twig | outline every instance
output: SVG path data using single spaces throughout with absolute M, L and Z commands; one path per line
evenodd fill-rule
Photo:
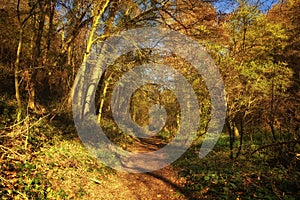
M 25 118 L 19 122 L 12 125 L 8 127 L 1 128 L 0 130 L 4 130 L 11 129 L 16 126 L 18 126 L 18 125 L 23 123 L 28 117 L 27 115 L 26 118 Z
M 5 149 L 9 151 L 14 154 L 16 154 L 21 157 L 26 157 L 22 155 L 17 152 L 14 151 L 9 148 L 2 145 L 0 145 L 0 149 L 1 148 L 4 150 Z
M 26 127 L 26 130 L 24 130 L 21 132 L 19 133 L 21 134 L 27 132 L 27 129 L 28 130 L 35 126 L 38 124 L 36 123 L 38 123 L 43 119 L 49 116 L 50 114 L 50 113 L 40 118 L 30 126 L 29 125 L 28 129 Z
M 17 193 L 23 196 L 23 198 L 26 198 L 24 199 L 28 200 L 28 196 L 27 198 L 26 194 L 22 193 L 23 192 L 16 191 Z
M 252 155 L 261 150 L 267 148 L 280 145 L 289 144 L 293 144 L 297 143 L 295 144 L 300 144 L 300 140 L 295 140 L 291 141 L 279 142 L 266 145 L 264 145 L 253 151 L 251 154 Z
M 4 178 L 0 176 L 0 179 L 5 182 L 9 183 L 9 181 Z

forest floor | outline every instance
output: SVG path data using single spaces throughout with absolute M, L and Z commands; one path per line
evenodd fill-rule
M 99 186 L 99 190 L 102 191 L 96 196 L 105 199 L 128 199 L 139 200 L 143 199 L 147 200 L 158 199 L 188 199 L 181 190 L 183 190 L 181 180 L 179 179 L 177 174 L 172 167 L 166 167 L 166 168 L 153 172 L 149 173 L 133 174 L 118 172 L 111 177 L 114 181 L 113 187 L 107 187 Z
M 107 174 L 104 180 L 99 181 L 93 181 L 99 183 L 93 187 L 93 191 L 88 192 L 84 197 L 84 199 L 110 199 L 151 200 L 159 199 L 166 200 L 189 199 L 186 195 L 184 189 L 185 178 L 179 178 L 177 170 L 171 166 L 166 167 L 156 171 L 144 173 L 130 173 L 115 171 L 111 174 Z M 136 152 L 147 152 L 151 151 L 158 150 L 161 144 L 159 139 L 154 138 L 150 140 L 137 142 L 132 146 L 130 150 Z
M 16 126 L 9 130 L 1 131 L 0 138 L 2 142 L 0 154 L 1 169 L 0 174 L 0 195 L 4 199 L 39 199 L 43 198 L 50 199 L 127 199 L 131 200 L 154 199 L 189 199 L 185 196 L 184 187 L 185 179 L 178 177 L 178 171 L 170 165 L 157 171 L 145 173 L 127 173 L 114 170 L 105 166 L 96 159 L 88 152 L 75 133 L 65 133 L 61 132 L 52 125 L 46 125 L 39 122 L 41 126 L 37 124 L 28 137 L 26 137 L 26 128 Z M 150 142 L 140 142 L 134 145 L 132 151 L 152 151 L 159 148 L 159 142 L 154 139 Z M 73 130 L 75 128 L 65 127 L 65 131 L 69 129 Z M 58 136 L 53 137 L 53 130 Z M 45 140 L 44 144 L 43 145 L 41 140 Z M 52 137 L 49 141 L 49 136 Z
M 153 172 L 132 174 L 118 171 L 107 167 L 94 157 L 90 153 L 81 142 L 72 123 L 62 118 L 56 119 L 58 123 L 44 118 L 33 119 L 25 118 L 22 125 L 15 125 L 9 126 L 7 122 L 2 120 L 3 124 L 0 128 L 0 199 L 71 199 L 144 200 L 169 199 L 174 200 L 189 199 L 297 199 L 300 195 L 300 174 L 298 158 L 290 159 L 288 166 L 281 165 L 279 158 L 274 160 L 273 151 L 263 151 L 250 154 L 261 145 L 262 134 L 255 140 L 244 144 L 240 157 L 233 160 L 229 158 L 228 136 L 223 134 L 212 152 L 204 158 L 200 160 L 198 156 L 198 146 L 192 147 L 176 161 L 169 166 Z M 144 152 L 158 150 L 163 144 L 159 139 L 153 138 L 149 140 L 143 140 L 133 143 L 127 147 L 129 151 Z
M 185 178 L 179 178 L 177 170 L 171 166 L 168 166 L 162 169 L 153 172 L 141 173 L 129 173 L 112 170 L 109 169 L 97 171 L 89 169 L 85 170 L 83 169 L 79 170 L 80 165 L 76 166 L 76 160 L 72 157 L 65 157 L 65 160 L 56 163 L 67 163 L 66 167 L 70 166 L 70 174 L 67 172 L 62 172 L 64 173 L 63 181 L 59 175 L 59 178 L 53 179 L 52 185 L 61 186 L 67 194 L 68 198 L 93 199 L 120 199 L 141 200 L 168 199 L 172 200 L 179 199 L 189 199 L 185 194 L 184 188 Z M 67 148 L 63 151 L 68 151 L 76 154 L 76 150 L 75 146 L 82 144 L 76 140 L 69 143 L 63 143 L 61 147 L 58 146 L 58 149 L 63 148 Z M 155 148 L 155 144 L 140 143 L 135 149 L 137 151 L 144 151 L 149 148 Z M 80 177 L 74 177 L 76 173 L 80 173 Z

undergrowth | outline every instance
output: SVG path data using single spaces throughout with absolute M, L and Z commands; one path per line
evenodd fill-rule
M 100 188 L 107 191 L 111 190 L 110 181 L 117 185 L 116 176 L 108 180 L 109 175 L 115 176 L 115 171 L 98 162 L 84 147 L 75 133 L 75 129 L 70 117 L 62 115 L 54 116 L 47 115 L 43 116 L 28 115 L 19 123 L 14 123 L 14 108 L 9 105 L 3 105 L 7 109 L 2 111 L 0 127 L 0 198 L 5 199 L 97 199 L 97 197 L 106 195 Z M 229 159 L 229 138 L 223 135 L 219 140 L 213 151 L 203 159 L 198 159 L 199 147 L 197 143 L 192 147 L 172 165 L 179 171 L 179 178 L 186 180 L 184 189 L 188 195 L 190 199 L 297 199 L 300 195 L 300 186 L 299 157 L 288 160 L 280 160 L 280 156 L 289 150 L 288 145 L 265 149 L 252 153 L 262 145 L 261 138 L 254 136 L 252 141 L 244 141 L 243 149 L 239 157 L 235 159 Z M 132 142 L 132 138 L 126 137 L 121 132 L 113 141 L 120 145 Z M 108 123 L 105 130 L 111 133 L 117 132 L 114 126 Z M 107 194 L 108 199 L 114 199 L 113 194 Z M 163 135 L 166 139 L 171 135 Z
M 297 165 L 290 160 L 289 165 L 279 164 L 275 164 L 269 162 L 274 155 L 268 154 L 261 152 L 257 152 L 253 155 L 248 152 L 252 152 L 257 147 L 252 145 L 244 145 L 249 148 L 244 150 L 241 156 L 233 160 L 229 158 L 228 137 L 223 135 L 211 153 L 202 159 L 199 158 L 199 147 L 195 146 L 191 148 L 178 160 L 173 164 L 180 172 L 180 176 L 186 179 L 185 188 L 190 195 L 192 199 L 278 199 L 297 199 L 300 195 L 300 176 L 299 165 Z
M 114 172 L 100 163 L 93 157 L 89 153 L 80 142 L 73 131 L 72 125 L 58 124 L 54 121 L 51 121 L 50 115 L 42 116 L 27 116 L 20 123 L 16 123 L 12 120 L 13 116 L 13 112 L 8 113 L 4 111 L 6 121 L 1 121 L 0 134 L 0 195 L 1 199 L 79 199 L 93 195 L 95 192 L 95 186 L 105 179 L 105 175 Z

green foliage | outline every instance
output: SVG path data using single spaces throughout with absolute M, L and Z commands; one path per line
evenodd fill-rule
M 2 183 L 1 196 L 5 199 L 11 197 L 17 198 L 38 199 L 45 199 L 50 191 L 51 193 L 51 184 L 42 173 L 36 171 L 37 165 L 26 161 L 22 162 L 17 162 L 13 164 L 7 163 L 11 160 L 7 160 L 7 162 L 2 164 L 2 169 L 6 176 Z
M 215 147 L 216 151 L 212 152 L 206 157 L 201 160 L 197 157 L 197 148 L 192 148 L 181 157 L 174 165 L 178 169 L 181 171 L 180 176 L 185 178 L 187 182 L 185 186 L 188 192 L 193 195 L 193 198 L 202 199 L 238 199 L 236 198 L 245 199 L 296 199 L 299 195 L 300 184 L 299 180 L 300 177 L 299 168 L 293 167 L 287 168 L 281 165 L 275 166 L 265 162 L 273 156 L 269 152 L 259 153 L 253 155 L 247 154 L 257 148 L 247 149 L 246 153 L 237 160 L 233 160 L 229 159 L 227 151 L 223 146 L 228 146 L 225 141 L 230 139 L 223 136 Z M 246 145 L 252 144 L 249 141 Z
M 166 130 L 162 130 L 164 131 L 161 131 L 157 134 L 162 140 L 167 141 L 171 141 L 169 140 L 173 139 L 174 135 L 172 132 Z

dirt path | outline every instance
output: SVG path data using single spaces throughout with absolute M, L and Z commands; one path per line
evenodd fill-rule
M 76 199 L 99 200 L 99 199 L 108 200 L 178 200 L 188 199 L 183 190 L 184 179 L 179 179 L 176 170 L 170 166 L 164 168 L 157 171 L 146 173 L 134 173 L 132 174 L 118 171 L 106 172 L 107 169 L 101 167 L 102 164 L 89 155 L 84 146 L 80 143 L 79 138 L 75 140 L 64 140 L 53 146 L 45 147 L 35 161 L 39 167 L 36 171 L 44 174 L 51 183 L 51 187 L 55 192 L 61 191 L 60 197 L 66 195 L 63 199 Z M 159 139 L 154 138 L 147 140 L 143 140 L 134 144 L 130 150 L 141 152 L 153 151 L 160 148 L 163 145 Z M 60 199 L 57 195 L 50 199 Z
M 145 200 L 166 200 L 189 199 L 185 195 L 183 189 L 184 179 L 179 179 L 176 170 L 170 166 L 164 168 L 157 171 L 145 173 L 131 174 L 126 173 L 118 172 L 114 175 L 114 179 L 117 180 L 117 188 L 121 188 L 120 192 L 115 194 L 114 199 Z M 156 150 L 162 147 L 164 144 L 160 139 L 156 138 L 151 138 L 149 139 L 145 139 L 135 143 L 130 150 L 136 152 L 147 152 Z
M 177 179 L 177 175 L 170 166 L 165 168 L 158 171 L 144 174 L 124 174 L 123 178 L 125 179 L 123 181 L 129 190 L 134 191 L 134 197 L 131 199 L 186 199 L 183 194 L 181 190 L 182 182 Z
M 93 199 L 114 200 L 185 200 L 189 198 L 184 195 L 182 190 L 182 186 L 183 180 L 178 180 L 177 175 L 170 166 L 155 172 L 143 174 L 131 174 L 118 172 L 115 174 L 109 175 L 105 180 L 101 180 L 101 183 L 96 186 L 88 188 L 93 190 L 92 192 L 88 192 L 82 199 L 88 199 L 95 200 Z

